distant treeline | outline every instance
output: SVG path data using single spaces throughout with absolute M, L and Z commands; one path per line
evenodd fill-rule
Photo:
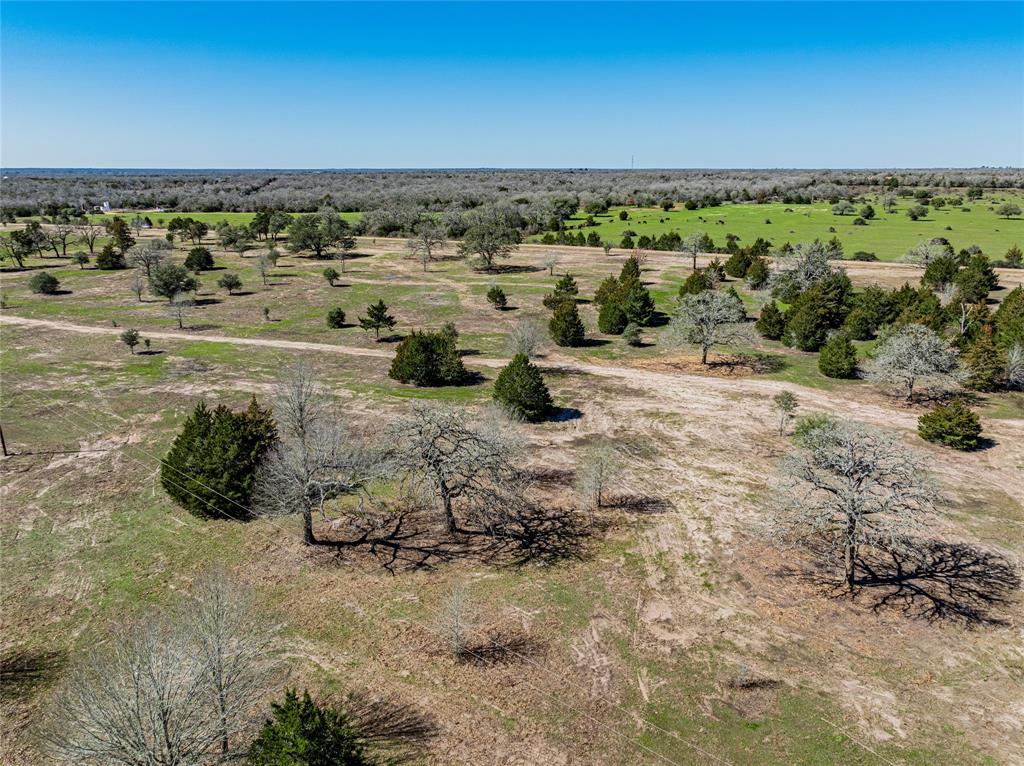
M 18 215 L 34 215 L 47 208 L 88 210 L 108 203 L 115 208 L 160 209 L 172 211 L 230 212 L 264 209 L 311 213 L 327 205 L 339 211 L 364 211 L 403 208 L 416 211 L 463 211 L 497 205 L 519 207 L 524 218 L 544 220 L 552 208 L 565 208 L 568 199 L 579 209 L 594 213 L 614 205 L 658 205 L 668 201 L 702 207 L 728 202 L 749 201 L 811 202 L 907 186 L 941 189 L 976 187 L 986 189 L 1024 188 L 1024 169 L 921 170 L 495 170 L 369 171 L 111 171 L 8 169 L 3 171 L 2 206 Z

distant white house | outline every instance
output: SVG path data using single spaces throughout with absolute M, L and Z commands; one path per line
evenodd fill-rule
M 110 212 L 111 210 L 111 206 L 109 202 L 104 202 L 102 206 L 101 207 L 101 211 L 105 214 Z

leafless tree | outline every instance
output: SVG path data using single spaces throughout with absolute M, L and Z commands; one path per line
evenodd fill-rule
M 733 293 L 709 290 L 686 296 L 681 299 L 670 324 L 670 336 L 674 341 L 697 345 L 701 350 L 701 363 L 706 365 L 708 352 L 713 346 L 728 343 L 748 337 L 749 333 L 744 323 L 745 312 L 741 301 Z
M 133 271 L 132 276 L 131 287 L 132 293 L 136 295 L 137 301 L 142 302 L 142 296 L 148 282 L 143 272 L 137 268 Z
M 56 761 L 77 766 L 142 766 L 187 766 L 238 757 L 241 741 L 235 738 L 258 721 L 255 708 L 277 666 L 271 649 L 278 629 L 257 614 L 249 594 L 226 578 L 219 576 L 198 587 L 194 599 L 169 616 L 150 616 L 116 629 L 106 642 L 93 642 L 53 696 L 40 733 Z
M 917 382 L 925 381 L 933 385 L 951 385 L 957 382 L 959 375 L 959 367 L 957 355 L 940 336 L 925 326 L 917 324 L 909 324 L 887 339 L 879 346 L 867 370 L 868 377 L 877 381 L 899 384 L 905 389 L 907 402 L 911 400 Z
M 75 225 L 70 221 L 64 220 L 54 222 L 44 229 L 44 234 L 50 246 L 58 256 L 67 256 L 67 243 L 76 230 Z
M 935 259 L 949 254 L 949 251 L 945 245 L 928 241 L 924 241 L 919 243 L 909 250 L 902 258 L 903 262 L 910 263 L 925 268 Z
M 468 591 L 463 583 L 455 583 L 445 600 L 438 622 L 439 631 L 445 638 L 450 652 L 456 659 L 464 656 L 469 645 L 469 635 L 472 630 L 472 626 L 468 612 Z
M 535 358 L 541 354 L 547 335 L 543 325 L 537 320 L 529 318 L 519 320 L 513 327 L 508 337 L 508 349 L 510 354 L 514 356 L 521 353 L 530 358 Z
M 1013 388 L 1020 389 L 1024 389 L 1024 347 L 1020 343 L 1016 343 L 1011 347 L 1007 353 L 1006 372 L 1009 385 Z
M 792 254 L 784 255 L 780 253 L 776 255 L 774 267 L 769 282 L 772 289 L 796 293 L 801 292 L 831 277 L 838 270 L 830 262 L 834 255 L 826 246 L 816 241 L 809 243 L 801 243 L 796 245 Z
M 75 229 L 81 242 L 87 245 L 90 254 L 94 254 L 95 243 L 102 234 L 104 230 L 102 226 L 92 222 L 85 216 L 77 222 Z
M 428 269 L 429 263 L 434 259 L 436 251 L 444 246 L 445 241 L 441 227 L 432 219 L 427 218 L 422 220 L 415 224 L 414 229 L 415 236 L 406 241 L 406 248 L 421 261 L 425 273 Z
M 278 445 L 265 459 L 258 472 L 254 510 L 260 515 L 275 517 L 301 513 L 303 520 L 303 540 L 306 545 L 335 544 L 316 537 L 313 526 L 314 514 L 326 521 L 328 506 L 339 498 L 357 493 L 375 475 L 372 457 L 357 438 L 345 429 L 332 412 L 326 394 L 307 365 L 299 362 L 288 370 L 277 387 L 273 408 L 280 438 Z
M 611 444 L 603 441 L 587 448 L 582 452 L 577 464 L 576 475 L 576 489 L 582 505 L 588 506 L 599 510 L 603 505 L 606 489 L 621 473 L 622 465 L 617 452 Z
M 412 492 L 429 495 L 437 502 L 448 532 L 467 531 L 462 525 L 467 521 L 479 524 L 489 531 L 494 530 L 513 514 L 523 497 L 524 485 L 522 473 L 518 470 L 519 446 L 510 427 L 496 418 L 486 418 L 473 424 L 465 412 L 449 407 L 420 405 L 414 408 L 410 415 L 393 424 L 389 432 L 390 458 L 396 470 L 413 485 Z
M 171 245 L 164 240 L 154 239 L 137 244 L 131 247 L 126 254 L 129 265 L 136 266 L 144 271 L 147 279 L 151 278 L 153 270 L 164 261 L 171 249 Z
M 264 287 L 268 286 L 268 281 L 269 271 L 275 262 L 268 253 L 263 253 L 257 257 L 256 262 L 257 269 Z
M 559 255 L 554 253 L 549 253 L 542 259 L 541 263 L 544 268 L 548 269 L 549 273 L 549 276 L 554 276 L 554 271 L 561 259 Z
M 188 628 L 211 695 L 216 716 L 215 726 L 220 744 L 221 757 L 226 760 L 232 751 L 232 737 L 254 724 L 252 713 L 268 687 L 275 668 L 272 659 L 273 646 L 279 627 L 260 613 L 252 593 L 243 588 L 218 569 L 205 572 L 192 594 L 193 601 L 186 610 L 184 623 Z
M 184 321 L 188 316 L 191 310 L 196 304 L 194 297 L 186 293 L 177 293 L 171 299 L 168 304 L 168 309 L 171 317 L 177 320 L 179 329 L 184 329 Z
M 695 272 L 697 268 L 697 257 L 707 245 L 709 239 L 707 234 L 701 231 L 697 231 L 682 239 L 680 246 L 683 251 L 689 253 L 692 259 L 692 268 Z
M 801 437 L 800 446 L 781 462 L 770 529 L 780 540 L 809 544 L 831 562 L 841 561 L 847 587 L 855 587 L 856 566 L 864 548 L 871 547 L 892 552 L 907 547 L 913 534 L 923 525 L 939 500 L 939 494 L 917 457 L 896 437 L 854 422 L 827 421 Z

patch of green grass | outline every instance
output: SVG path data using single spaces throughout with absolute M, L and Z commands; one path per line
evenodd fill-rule
M 991 209 L 999 198 L 1021 202 L 1021 194 L 1007 191 L 964 203 L 969 212 L 947 206 L 941 209 L 930 209 L 926 219 L 910 221 L 905 210 L 918 203 L 912 199 L 899 198 L 894 212 L 886 213 L 877 197 L 870 198 L 878 216 L 865 226 L 853 226 L 856 215 L 838 216 L 832 214 L 830 205 L 824 202 L 807 205 L 777 203 L 755 204 L 731 204 L 689 211 L 678 205 L 667 213 L 657 208 L 615 207 L 606 214 L 594 216 L 596 226 L 577 229 L 584 233 L 597 232 L 601 239 L 618 247 L 626 229 L 654 237 L 674 231 L 684 236 L 703 230 L 720 246 L 725 246 L 727 233 L 739 235 L 741 245 L 750 245 L 760 236 L 779 246 L 786 242 L 794 243 L 839 237 L 848 258 L 858 251 L 873 252 L 880 260 L 897 260 L 919 242 L 935 237 L 947 237 L 958 250 L 977 243 L 991 258 L 1000 259 L 1012 244 L 1024 242 L 1024 218 L 1002 219 Z M 578 227 L 587 219 L 584 213 L 567 221 L 568 227 Z M 622 209 L 630 216 L 625 222 L 618 219 Z M 532 240 L 540 242 L 541 234 Z

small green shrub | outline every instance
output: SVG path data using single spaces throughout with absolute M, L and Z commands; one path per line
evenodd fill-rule
M 958 450 L 967 451 L 978 448 L 978 439 L 982 430 L 978 415 L 969 409 L 962 400 L 956 399 L 947 404 L 937 406 L 931 411 L 920 416 L 918 420 L 918 433 L 924 439 L 930 442 L 942 444 Z
M 345 323 L 346 315 L 344 310 L 339 307 L 334 307 L 328 311 L 326 321 L 328 327 L 334 329 L 340 329 L 346 327 Z
M 52 295 L 58 292 L 60 284 L 59 280 L 52 275 L 46 272 L 37 272 L 28 280 L 28 286 L 33 293 L 47 295 Z
M 833 378 L 846 379 L 854 377 L 857 366 L 857 350 L 847 336 L 840 333 L 829 339 L 821 349 L 818 361 L 819 370 L 828 377 Z

